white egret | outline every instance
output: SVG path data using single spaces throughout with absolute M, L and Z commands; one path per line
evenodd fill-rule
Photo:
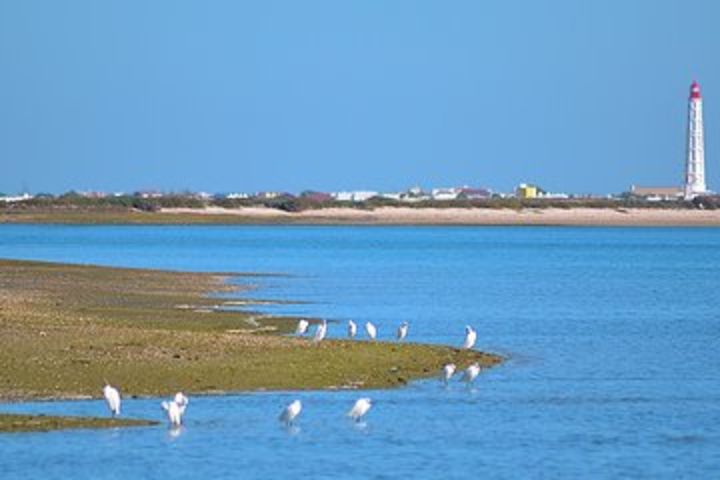
M 174 401 L 163 401 L 161 404 L 162 408 L 167 412 L 167 416 L 170 423 L 172 427 L 176 427 L 180 426 L 182 422 L 182 418 L 184 411 L 184 407 L 181 407 L 177 402 L 173 400 Z
M 401 341 L 405 339 L 408 333 L 409 326 L 408 322 L 403 322 L 399 327 L 397 331 L 397 341 Z
M 186 396 L 181 392 L 177 392 L 174 397 L 174 403 L 175 403 L 179 406 L 181 411 L 181 415 L 183 415 L 187 406 L 189 402 L 189 400 L 187 396 Z
M 359 422 L 364 415 L 366 415 L 372 406 L 372 399 L 364 397 L 357 400 L 352 408 L 347 415 L 355 421 Z
M 356 323 L 352 320 L 348 320 L 348 336 L 349 338 L 353 338 L 356 336 L 357 332 L 357 327 Z
M 291 426 L 296 418 L 298 417 L 302 410 L 302 404 L 300 400 L 295 400 L 288 405 L 287 405 L 280 415 L 279 420 L 287 426 Z
M 465 327 L 466 333 L 465 339 L 463 345 L 462 349 L 471 349 L 475 344 L 477 336 L 476 331 L 469 325 Z
M 119 391 L 114 387 L 108 384 L 106 384 L 103 389 L 103 395 L 110 410 L 113 417 L 120 415 L 121 399 Z
M 442 378 L 445 384 L 447 384 L 454 374 L 456 370 L 456 365 L 451 363 L 443 366 L 442 374 Z
M 304 319 L 302 319 L 298 321 L 295 334 L 301 336 L 306 334 L 308 330 L 309 326 L 309 322 Z
M 469 386 L 477 377 L 480 373 L 481 369 L 478 363 L 474 363 L 465 369 L 462 379 L 462 381 L 466 382 Z
M 316 328 L 313 340 L 314 342 L 318 342 L 322 341 L 325 337 L 327 333 L 327 322 L 326 320 L 322 320 L 322 322 Z
M 371 340 L 376 340 L 377 334 L 377 328 L 373 323 L 368 321 L 365 325 L 365 329 L 368 336 Z

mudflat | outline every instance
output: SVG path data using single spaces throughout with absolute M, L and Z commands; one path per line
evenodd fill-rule
M 486 368 L 501 361 L 500 357 L 476 351 L 465 351 L 447 346 L 408 343 L 329 340 L 318 343 L 288 335 L 294 330 L 297 319 L 226 310 L 222 299 L 211 297 L 209 293 L 237 288 L 226 283 L 227 275 L 116 268 L 23 261 L 0 260 L 0 400 L 79 398 L 98 398 L 106 381 L 121 388 L 123 395 L 169 395 L 177 391 L 194 394 L 273 389 L 329 389 L 395 387 L 414 379 L 436 375 L 443 363 L 452 362 L 462 367 L 476 361 Z M 330 331 L 346 326 L 330 324 Z

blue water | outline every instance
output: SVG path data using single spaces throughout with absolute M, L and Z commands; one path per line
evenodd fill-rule
M 714 478 L 720 471 L 720 229 L 332 227 L 105 227 L 1 226 L 0 257 L 193 270 L 285 273 L 289 276 L 252 279 L 259 287 L 252 297 L 309 302 L 268 308 L 273 312 L 376 322 L 381 336 L 389 340 L 400 321 L 410 321 L 410 340 L 460 345 L 465 323 L 477 327 L 479 348 L 509 356 L 507 364 L 483 373 L 470 391 L 456 383 L 445 389 L 436 381 L 420 381 L 400 390 L 367 392 L 377 402 L 364 425 L 355 426 L 342 417 L 360 393 L 354 392 L 261 393 L 191 399 L 185 428 L 174 436 L 164 427 L 101 431 L 0 435 L 0 478 L 317 478 Z M 99 400 L 0 405 L 4 411 L 105 415 L 105 407 Z M 275 421 L 282 405 L 301 397 L 305 407 L 296 431 L 287 431 Z M 163 419 L 157 399 L 126 400 L 126 416 Z M 343 336 L 344 326 L 330 326 L 330 336 Z

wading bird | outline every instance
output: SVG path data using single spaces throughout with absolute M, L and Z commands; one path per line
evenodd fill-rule
M 347 416 L 354 420 L 354 421 L 359 422 L 362 418 L 369 411 L 372 406 L 372 402 L 370 398 L 361 398 L 356 401 L 354 405 L 348 413 Z
M 356 323 L 352 320 L 348 320 L 348 336 L 349 338 L 353 338 L 356 336 L 357 332 L 357 327 Z
M 466 333 L 465 339 L 463 345 L 462 349 L 471 349 L 475 344 L 477 336 L 476 331 L 469 325 L 465 327 Z
M 186 396 L 181 392 L 177 392 L 174 397 L 174 402 L 180 407 L 181 411 L 181 415 L 184 415 L 185 410 L 189 402 L 189 400 L 187 396 Z
M 397 340 L 400 341 L 404 340 L 408 334 L 408 330 L 409 326 L 408 322 L 403 322 L 399 327 L 397 331 Z
M 480 372 L 480 367 L 478 363 L 474 363 L 465 369 L 462 379 L 462 381 L 466 382 L 468 385 L 472 383 L 476 379 Z
M 172 427 L 177 427 L 181 425 L 184 408 L 179 405 L 174 401 L 165 401 L 161 402 L 161 406 L 167 413 L 168 420 Z
M 327 333 L 327 322 L 326 320 L 322 320 L 322 322 L 316 328 L 313 340 L 314 342 L 318 342 L 322 341 L 325 337 Z
M 309 323 L 306 319 L 302 319 L 298 322 L 295 334 L 300 336 L 304 335 L 308 332 Z
M 456 370 L 456 365 L 451 363 L 443 366 L 442 374 L 442 378 L 445 384 L 447 385 L 449 381 L 452 377 L 454 374 Z
M 118 389 L 108 384 L 106 384 L 103 389 L 103 395 L 113 417 L 120 415 L 121 398 Z
M 365 325 L 365 329 L 369 338 L 372 340 L 376 340 L 377 334 L 377 330 L 376 326 L 372 323 L 368 321 Z
M 287 405 L 280 415 L 279 420 L 287 426 L 291 426 L 302 410 L 302 405 L 300 400 L 295 400 L 288 405 Z

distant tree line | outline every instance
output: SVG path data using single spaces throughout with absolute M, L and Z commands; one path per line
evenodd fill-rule
M 296 212 L 315 209 L 336 208 L 373 209 L 383 207 L 428 208 L 481 208 L 496 209 L 551 208 L 568 209 L 575 208 L 622 209 L 629 208 L 680 209 L 707 209 L 712 210 L 720 208 L 720 196 L 709 196 L 697 197 L 691 201 L 679 200 L 669 200 L 653 201 L 629 195 L 617 198 L 522 199 L 511 197 L 504 198 L 497 196 L 485 199 L 472 199 L 403 201 L 379 196 L 360 202 L 336 200 L 326 195 L 305 192 L 298 196 L 283 194 L 270 198 L 259 196 L 244 198 L 213 197 L 205 198 L 190 194 L 164 194 L 160 196 L 149 196 L 138 194 L 114 196 L 89 196 L 70 191 L 61 195 L 39 194 L 30 199 L 18 202 L 0 202 L 0 209 L 5 210 L 134 210 L 148 212 L 155 212 L 165 208 L 183 208 L 198 209 L 208 207 L 221 207 L 231 209 L 245 207 L 264 207 L 289 212 Z

